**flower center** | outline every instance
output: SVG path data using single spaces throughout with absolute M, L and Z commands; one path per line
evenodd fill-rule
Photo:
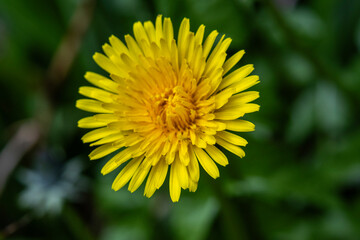
M 195 105 L 193 103 L 191 94 L 187 93 L 182 86 L 177 86 L 172 89 L 165 88 L 164 93 L 155 95 L 155 116 L 157 116 L 156 122 L 165 130 L 169 131 L 174 130 L 182 131 L 188 129 L 193 123 L 195 121 L 196 115 Z

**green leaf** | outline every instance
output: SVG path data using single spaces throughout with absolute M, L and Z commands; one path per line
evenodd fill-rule
M 314 40 L 319 39 L 324 33 L 324 24 L 322 21 L 315 12 L 308 8 L 298 8 L 293 11 L 287 13 L 286 16 L 289 23 L 292 28 L 295 29 L 298 34 L 303 37 L 303 41 L 305 39 Z
M 213 198 L 192 198 L 182 197 L 181 201 L 174 206 L 173 211 L 171 217 L 171 224 L 172 228 L 176 235 L 176 238 L 179 239 L 196 240 L 207 239 L 210 228 L 213 221 L 219 210 L 219 203 Z
M 145 240 L 150 239 L 149 226 L 151 225 L 146 221 L 147 219 L 140 215 L 140 216 L 135 217 L 133 213 L 133 216 L 128 217 L 124 220 L 119 222 L 115 222 L 107 226 L 102 233 L 100 239 L 103 240 L 133 240 L 131 239 L 138 240 Z
M 312 130 L 314 126 L 315 120 L 315 93 L 313 89 L 308 89 L 299 95 L 291 109 L 291 113 L 288 128 L 286 132 L 286 138 L 291 142 L 298 142 L 303 140 Z
M 290 53 L 284 56 L 283 65 L 284 67 L 289 80 L 300 86 L 304 86 L 310 83 L 310 82 L 314 80 L 315 73 L 314 68 L 302 55 L 294 53 Z
M 347 124 L 348 114 L 348 106 L 344 98 L 341 93 L 334 85 L 327 82 L 318 82 L 316 89 L 316 120 L 319 128 L 323 130 L 326 133 L 331 136 L 335 136 L 340 133 Z

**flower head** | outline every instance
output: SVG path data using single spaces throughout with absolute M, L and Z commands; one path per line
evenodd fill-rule
M 199 163 L 206 172 L 213 178 L 219 177 L 219 171 L 216 163 L 223 166 L 228 164 L 227 156 L 218 148 L 220 146 L 242 158 L 246 153 L 238 146 L 245 146 L 248 141 L 231 132 L 254 131 L 254 124 L 239 118 L 247 113 L 258 111 L 259 106 L 250 102 L 260 96 L 256 91 L 242 92 L 260 81 L 258 76 L 248 76 L 253 70 L 253 64 L 246 65 L 229 73 L 230 69 L 235 66 L 244 54 L 243 49 L 226 60 L 226 52 L 231 42 L 230 38 L 221 37 L 218 43 L 214 44 L 219 32 L 213 31 L 204 39 L 205 25 L 201 25 L 195 33 L 191 32 L 188 18 L 182 21 L 176 42 L 174 38 L 173 26 L 170 19 L 157 16 L 155 26 L 149 21 L 144 23 L 136 22 L 133 27 L 135 39 L 129 35 L 125 36 L 125 44 L 114 36 L 109 37 L 110 44 L 103 44 L 104 55 L 96 52 L 93 57 L 96 63 L 110 74 L 108 78 L 88 71 L 84 77 L 96 87 L 80 87 L 79 93 L 93 99 L 79 99 L 75 105 L 83 110 L 98 114 L 81 119 L 78 123 L 80 128 L 96 128 L 83 136 L 82 140 L 86 143 L 92 142 L 90 146 L 99 146 L 88 155 L 92 161 L 117 151 L 102 169 L 102 174 L 107 174 L 127 162 L 113 182 L 112 188 L 117 191 L 130 181 L 128 188 L 131 192 L 135 191 L 147 177 L 144 194 L 150 198 L 163 184 L 169 170 L 170 171 L 169 186 L 171 199 L 175 202 L 179 200 L 181 189 L 196 191 L 200 175 Z

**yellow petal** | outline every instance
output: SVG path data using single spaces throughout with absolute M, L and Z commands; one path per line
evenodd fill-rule
M 220 90 L 231 85 L 231 84 L 238 83 L 247 76 L 254 70 L 253 64 L 248 64 L 234 71 L 225 77 L 221 83 L 219 87 Z
M 194 33 L 190 32 L 188 36 L 188 42 L 187 46 L 188 50 L 186 55 L 186 59 L 188 60 L 189 65 L 191 69 L 194 69 L 193 62 L 191 61 L 193 57 L 195 50 L 195 38 Z
M 242 146 L 246 146 L 248 142 L 243 138 L 235 134 L 231 133 L 227 131 L 220 131 L 222 132 L 218 132 L 216 136 L 221 138 L 228 142 L 233 144 L 235 145 Z
M 148 37 L 143 26 L 141 22 L 135 22 L 133 26 L 133 30 L 135 38 L 139 45 L 141 42 L 141 40 L 144 40 L 150 44 Z
M 152 166 L 156 166 L 158 163 L 162 158 L 161 154 L 162 150 L 162 148 L 158 148 L 152 155 L 148 155 L 148 156 L 151 160 L 151 162 Z M 165 144 L 162 142 L 160 142 L 161 147 L 163 145 Z
M 259 98 L 259 92 L 255 91 L 247 91 L 235 95 L 230 98 L 228 103 L 227 106 L 230 106 L 237 105 L 250 102 L 258 98 Z
M 232 88 L 228 88 L 215 95 L 215 109 L 218 109 L 225 105 L 229 100 L 232 95 L 233 95 L 235 91 L 236 90 Z
M 156 28 L 155 26 L 156 42 L 158 43 L 161 41 L 159 40 L 163 38 L 163 34 L 162 19 L 162 15 L 159 14 L 156 19 L 155 24 Z
M 184 18 L 181 23 L 178 34 L 178 48 L 180 63 L 182 63 L 182 61 L 184 58 L 187 50 L 188 42 L 188 38 L 190 26 L 189 19 L 185 18 Z
M 174 165 L 171 165 L 170 174 L 169 188 L 171 200 L 174 202 L 178 202 L 180 197 L 181 191 L 181 187 L 179 182 L 178 179 L 175 169 Z
M 101 113 L 112 113 L 113 111 L 106 109 L 103 107 L 103 103 L 99 101 L 95 100 L 87 99 L 81 99 L 76 101 L 76 107 L 82 110 L 90 112 Z
M 102 121 L 95 118 L 96 114 L 95 116 L 87 117 L 82 119 L 78 121 L 78 127 L 81 128 L 94 128 L 103 127 L 105 126 L 113 120 L 106 121 Z
M 167 164 L 171 164 L 175 159 L 175 156 L 178 149 L 178 141 L 171 143 L 171 147 L 169 151 L 165 157 Z
M 215 179 L 220 176 L 219 171 L 216 165 L 206 152 L 200 148 L 196 147 L 194 147 L 194 150 L 198 160 L 204 169 L 209 175 Z
M 255 129 L 255 125 L 249 121 L 243 120 L 238 119 L 238 120 L 223 121 L 226 125 L 226 129 L 233 131 L 240 132 L 247 132 L 254 131 Z
M 205 140 L 202 139 L 199 135 L 198 133 L 196 136 L 196 138 L 195 145 L 200 148 L 206 148 L 207 144 Z
M 212 52 L 207 61 L 207 62 L 204 74 L 207 76 L 212 70 L 223 66 L 224 62 L 226 58 L 226 53 L 225 53 L 228 48 L 229 47 L 232 40 L 230 38 L 226 38 L 223 42 L 222 39 L 224 38 L 224 34 L 223 36 L 217 45 Z
M 150 169 L 150 166 L 147 166 L 147 165 L 144 160 L 141 165 L 137 169 L 132 178 L 129 184 L 128 189 L 132 193 L 137 190 L 140 185 L 141 185 L 148 174 Z
M 197 134 L 201 137 L 200 138 L 208 144 L 213 145 L 216 143 L 216 138 L 215 140 L 214 136 L 201 133 Z
M 139 47 L 139 46 L 134 39 L 134 38 L 129 35 L 126 35 L 125 38 L 126 43 L 128 47 L 130 54 L 135 58 L 133 59 L 138 59 L 139 56 L 143 55 L 143 53 Z
M 179 71 L 179 63 L 178 48 L 176 44 L 176 42 L 174 38 L 171 43 L 171 58 L 172 66 L 176 73 L 180 72 Z
M 112 92 L 115 93 L 117 93 L 119 85 L 119 84 L 99 74 L 91 72 L 86 72 L 85 76 L 85 79 L 91 83 L 96 86 Z
M 113 188 L 116 192 L 117 191 L 122 188 L 125 184 L 129 182 L 130 178 L 132 177 L 143 159 L 143 157 L 138 157 L 133 159 L 121 170 L 121 171 L 117 176 L 114 181 L 112 185 L 112 190 Z
M 125 136 L 119 140 L 120 141 L 113 144 L 115 145 L 119 144 L 119 145 L 127 147 L 132 146 L 141 142 L 144 140 L 144 137 L 140 136 L 138 133 L 134 133 Z
M 160 157 L 165 144 L 166 138 L 163 136 L 161 136 L 157 141 L 153 141 L 146 149 L 147 154 L 145 155 L 150 156 Z M 154 161 L 152 164 L 155 165 Z M 144 136 L 146 140 L 146 138 L 148 137 Z M 157 163 L 157 160 L 156 161 Z
M 223 69 L 222 68 L 217 66 L 212 71 L 208 73 L 209 84 L 211 85 L 211 90 L 207 96 L 208 97 L 215 92 L 218 88 L 218 87 L 221 83 L 223 78 L 222 77 L 223 73 Z
M 171 21 L 170 18 L 165 18 L 164 21 L 164 34 L 163 32 L 164 38 L 165 38 L 169 48 L 170 50 L 171 46 L 172 41 L 174 38 L 173 26 Z
M 118 121 L 110 123 L 108 125 L 109 128 L 112 129 L 120 131 L 124 131 L 131 130 L 135 127 L 135 124 L 127 121 L 125 120 L 120 120 L 122 121 Z
M 120 55 L 120 59 L 123 61 L 124 65 L 130 69 L 128 70 L 134 69 L 136 67 L 136 63 L 133 61 L 129 55 L 123 53 L 123 54 Z
M 211 86 L 207 83 L 204 81 L 202 81 L 198 86 L 196 92 L 195 91 L 195 96 L 193 97 L 195 101 L 197 101 L 203 99 L 207 96 L 208 96 L 211 90 Z
M 191 192 L 195 192 L 197 189 L 198 183 L 191 180 L 190 179 L 189 186 L 189 191 Z
M 113 100 L 112 96 L 114 95 L 106 91 L 98 89 L 98 88 L 84 86 L 79 88 L 79 93 L 87 97 L 96 99 L 97 100 L 104 102 L 112 102 Z
M 178 178 L 180 185 L 183 189 L 187 189 L 189 185 L 189 178 L 187 170 L 185 165 L 183 165 L 180 161 L 178 156 L 177 155 L 173 164 L 174 168 L 175 168 L 174 170 Z
M 119 117 L 117 115 L 113 114 L 97 114 L 93 116 L 97 121 L 102 121 L 106 122 L 110 123 L 108 122 L 113 122 L 119 120 Z
M 124 138 L 124 137 L 123 133 L 119 133 L 119 131 L 117 130 L 113 130 L 111 128 L 110 130 L 118 132 L 113 134 L 112 134 L 101 139 L 95 142 L 90 144 L 90 146 L 94 146 L 101 145 L 109 143 L 111 143 L 113 144 Z M 117 147 L 121 147 L 123 146 L 119 146 Z
M 223 147 L 227 150 L 233 153 L 241 158 L 245 156 L 245 152 L 239 147 L 232 144 L 220 138 L 217 138 L 217 143 L 221 146 Z
M 118 56 L 116 52 L 113 48 L 113 47 L 106 43 L 102 46 L 104 52 L 108 58 L 109 56 L 110 60 L 112 56 L 113 57 Z
M 154 180 L 153 180 L 156 173 L 156 171 L 154 167 L 152 167 L 150 171 L 150 173 L 147 179 L 145 186 L 144 192 L 144 196 L 148 197 L 149 198 L 154 194 L 157 188 L 156 188 Z
M 219 33 L 215 30 L 213 31 L 212 31 L 206 39 L 203 46 L 203 57 L 206 59 L 211 49 L 218 34 Z
M 158 130 L 153 131 L 147 136 L 147 140 L 143 142 L 140 146 L 140 149 L 145 150 L 150 144 L 151 143 L 157 139 L 162 135 L 162 131 L 157 129 Z
M 127 48 L 123 42 L 115 36 L 113 35 L 111 35 L 109 39 L 109 41 L 113 48 L 117 53 L 117 54 L 119 57 L 122 53 L 129 54 L 129 52 Z
M 226 124 L 223 122 L 211 120 L 212 121 L 201 120 L 197 120 L 196 124 L 200 126 L 214 128 L 218 130 L 219 131 L 221 131 L 225 129 L 226 128 Z
M 168 169 L 168 165 L 166 164 L 165 160 L 161 159 L 153 168 L 155 169 L 156 173 L 153 180 L 156 187 L 158 189 L 162 186 L 167 174 Z
M 247 113 L 251 113 L 257 111 L 259 111 L 260 106 L 257 104 L 250 103 L 246 104 L 243 104 L 235 106 L 230 107 L 228 106 L 224 106 L 226 107 L 220 109 L 216 112 L 215 113 L 215 119 L 226 120 L 233 120 L 243 116 Z
M 245 53 L 245 52 L 246 51 L 242 50 L 238 52 L 231 57 L 227 60 L 226 61 L 223 66 L 224 71 L 223 73 L 224 75 L 234 66 L 238 63 Z
M 95 160 L 103 157 L 121 148 L 117 147 L 114 147 L 111 143 L 103 145 L 99 147 L 98 147 L 92 151 L 89 155 L 90 160 Z
M 182 164 L 184 164 L 186 166 L 188 165 L 190 160 L 188 150 L 188 142 L 183 140 L 184 141 L 180 141 L 179 157 Z
M 254 75 L 245 78 L 238 82 L 232 85 L 234 86 L 231 87 L 235 88 L 235 92 L 237 93 L 245 90 L 259 83 L 259 76 Z
M 195 39 L 197 44 L 201 45 L 202 44 L 205 30 L 205 27 L 202 23 L 198 29 L 195 35 Z
M 189 147 L 189 155 L 190 161 L 188 167 L 189 175 L 193 182 L 198 182 L 200 175 L 199 164 L 197 159 L 196 158 L 195 153 L 192 146 L 190 144 Z
M 92 142 L 108 136 L 112 134 L 117 133 L 117 131 L 109 129 L 106 126 L 105 128 L 101 128 L 91 131 L 87 133 L 82 137 L 82 141 L 85 143 Z
M 203 74 L 204 71 L 206 66 L 206 62 L 204 57 L 201 55 L 203 55 L 202 51 L 202 47 L 201 45 L 197 45 L 195 48 L 195 52 L 191 61 L 190 65 L 192 66 L 193 72 L 193 77 L 196 79 L 200 79 Z M 189 81 L 185 81 L 188 82 L 189 82 L 190 85 L 192 83 Z M 195 40 L 196 42 L 196 39 Z
M 150 21 L 146 21 L 144 24 L 144 28 L 148 36 L 150 41 L 153 42 L 155 41 L 155 28 L 152 22 Z
M 223 166 L 229 165 L 228 164 L 228 160 L 224 153 L 221 151 L 216 147 L 212 145 L 208 145 L 205 150 L 211 157 L 214 161 Z
M 108 73 L 113 74 L 120 76 L 123 76 L 123 72 L 120 71 L 120 67 L 119 69 L 109 58 L 104 55 L 100 53 L 95 53 L 93 56 L 94 61 L 103 69 L 108 72 Z
M 118 167 L 123 163 L 127 161 L 133 157 L 134 153 L 138 152 L 137 151 L 137 149 L 133 147 L 130 147 L 123 150 L 110 159 L 104 166 L 101 171 L 102 174 L 105 175 L 112 171 Z

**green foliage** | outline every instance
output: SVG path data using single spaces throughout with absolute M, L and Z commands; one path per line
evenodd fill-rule
M 208 233 L 211 228 L 212 223 L 214 219 L 218 213 L 219 209 L 219 204 L 216 199 L 207 197 L 208 198 L 192 198 L 190 195 L 189 197 L 182 199 L 181 203 L 175 206 L 174 206 L 170 221 L 171 221 L 172 227 L 178 239 L 183 239 L 196 240 L 205 239 L 208 237 Z
M 76 8 L 84 1 L 78 0 L 35 1 L 17 0 L 2 0 L 0 5 L 0 144 L 4 147 L 22 120 L 40 116 L 45 137 L 36 149 L 42 150 L 28 153 L 10 176 L 0 198 L 0 239 L 183 239 L 190 240 L 213 239 L 282 239 L 360 239 L 360 128 L 359 124 L 360 58 L 360 1 L 352 0 L 275 1 L 267 0 L 152 0 L 115 0 L 97 1 L 91 25 L 84 37 L 71 69 L 57 91 L 56 100 L 51 105 L 45 92 L 48 70 L 52 59 L 64 37 Z M 158 13 L 171 18 L 176 30 L 183 17 L 189 17 L 193 31 L 201 24 L 206 25 L 206 34 L 215 29 L 233 39 L 228 56 L 243 48 L 247 51 L 239 66 L 253 62 L 261 83 L 251 89 L 260 91 L 260 98 L 255 102 L 261 105 L 260 111 L 245 117 L 256 124 L 256 132 L 240 134 L 250 142 L 245 149 L 246 155 L 242 160 L 228 153 L 230 164 L 225 168 L 220 168 L 220 179 L 212 180 L 202 171 L 198 191 L 194 193 L 183 192 L 179 203 L 172 204 L 168 195 L 167 183 L 149 200 L 138 191 L 132 195 L 124 188 L 115 193 L 110 186 L 118 171 L 102 177 L 100 170 L 106 160 L 91 162 L 86 160 L 90 149 L 79 141 L 85 132 L 76 128 L 76 121 L 87 115 L 73 107 L 78 96 L 77 87 L 89 84 L 82 78 L 86 71 L 101 71 L 92 60 L 93 52 L 98 51 L 112 33 L 120 38 L 132 31 L 132 24 L 136 21 L 154 20 Z M 84 169 L 73 170 L 76 177 L 64 182 L 61 174 L 51 181 L 44 177 L 70 167 L 73 159 L 79 155 Z M 59 149 L 64 153 L 57 165 L 38 164 L 38 151 L 47 152 L 51 149 Z M 33 220 L 23 225 L 19 219 L 29 213 L 44 212 L 53 199 L 58 213 L 51 216 L 35 216 Z M 87 188 L 75 189 L 81 178 L 87 180 Z M 7 226 L 16 226 L 15 232 L 9 235 Z M 54 190 L 60 198 L 52 199 Z M 32 173 L 36 173 L 36 181 L 31 180 Z M 50 186 L 61 186 L 55 189 Z

